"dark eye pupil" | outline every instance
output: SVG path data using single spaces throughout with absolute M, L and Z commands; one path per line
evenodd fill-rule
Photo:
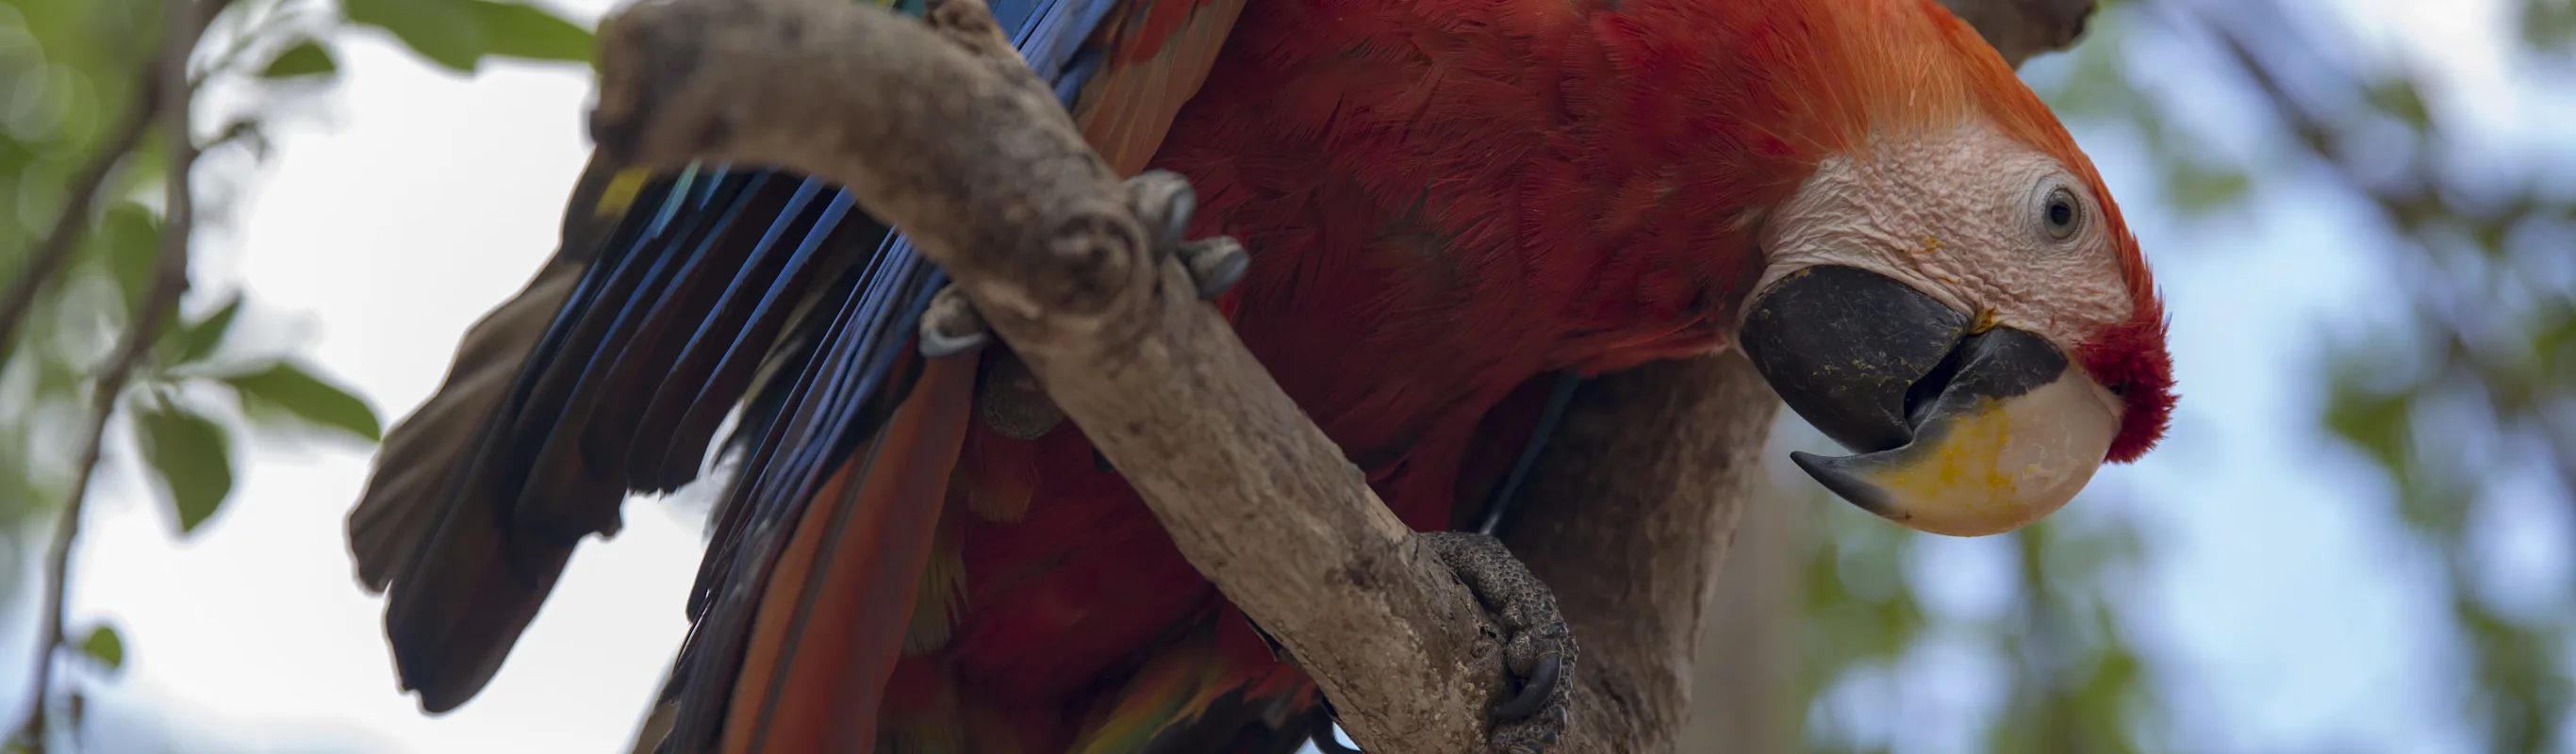
M 2047 209 L 2047 220 L 2054 227 L 2064 227 L 2070 224 L 2072 220 L 2073 208 L 2065 202 L 2061 200 L 2051 202 Z

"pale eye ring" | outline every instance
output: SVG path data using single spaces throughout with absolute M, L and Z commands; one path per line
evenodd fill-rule
M 2050 237 L 2059 240 L 2064 240 L 2074 236 L 2082 227 L 2084 216 L 2080 201 L 2072 191 L 2062 186 L 2054 188 L 2047 193 L 2041 206 L 2041 224 Z

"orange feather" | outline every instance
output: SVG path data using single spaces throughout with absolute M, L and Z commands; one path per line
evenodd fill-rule
M 875 745 L 875 711 L 902 645 L 945 497 L 944 489 L 970 417 L 973 361 L 939 360 L 928 363 L 912 393 L 877 439 L 861 445 L 804 510 L 764 592 L 731 704 L 723 745 L 724 751 L 864 751 Z

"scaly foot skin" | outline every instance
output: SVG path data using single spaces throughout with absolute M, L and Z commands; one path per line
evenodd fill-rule
M 1577 663 L 1577 646 L 1551 592 L 1494 536 L 1470 532 L 1423 532 L 1418 534 L 1472 592 L 1505 634 L 1496 638 L 1503 646 L 1505 663 L 1519 685 L 1512 695 L 1490 709 L 1494 719 L 1489 750 L 1501 754 L 1542 754 L 1554 747 L 1567 725 L 1573 674 Z
M 1518 685 L 1511 696 L 1489 709 L 1493 722 L 1488 751 L 1498 754 L 1545 754 L 1557 743 L 1567 724 L 1577 647 L 1551 593 L 1496 537 L 1472 532 L 1416 532 L 1461 580 L 1505 634 L 1493 639 L 1503 647 L 1505 663 Z M 1328 754 L 1356 753 L 1333 739 L 1333 726 L 1321 720 L 1310 734 L 1314 747 Z M 1283 662 L 1290 661 L 1278 643 L 1255 623 L 1254 628 Z M 1324 700 L 1328 720 L 1334 717 L 1329 700 Z

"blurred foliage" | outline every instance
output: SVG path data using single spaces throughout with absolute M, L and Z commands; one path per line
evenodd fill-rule
M 2332 200 L 2339 193 L 2383 226 L 2379 247 L 2352 249 L 2354 265 L 2392 270 L 2386 316 L 2325 332 L 2321 349 L 2322 432 L 2351 446 L 2388 481 L 2391 516 L 2437 557 L 2460 658 L 2461 718 L 2484 752 L 2564 751 L 2576 742 L 2566 729 L 2576 705 L 2568 654 L 2576 642 L 2575 561 L 2503 562 L 2498 521 L 2565 520 L 2576 506 L 2576 251 L 2576 188 L 2536 165 L 2499 157 L 2466 120 L 2445 84 L 2404 55 L 2371 50 L 2320 0 L 2134 0 L 2107 3 L 2055 82 L 2034 82 L 2069 123 L 2128 129 L 2156 160 L 2164 203 L 2188 218 L 2226 212 L 2265 185 L 2294 185 Z M 1801 626 L 1807 747 L 1819 751 L 1916 751 L 1926 746 L 1867 718 L 1884 712 L 1837 703 L 1857 688 L 1893 683 L 1889 669 L 1944 644 L 1972 646 L 2003 672 L 2001 699 L 1972 749 L 1999 753 L 2171 751 L 2164 734 L 2184 728 L 2156 703 L 2156 680 L 2123 636 L 2122 577 L 2153 556 L 2152 542 L 2124 523 L 2062 514 L 2010 537 L 2019 567 L 2005 619 L 1971 623 L 1928 614 L 1904 573 L 1917 537 L 1828 500 L 1804 501 L 1821 523 L 1809 540 L 1808 607 Z M 2566 68 L 2576 44 L 2576 1 L 2505 0 L 2521 49 L 2499 51 L 2511 63 Z M 2143 77 L 2163 60 L 2135 50 L 2195 48 L 2230 92 L 2175 92 L 2145 85 Z M 2243 103 L 2249 120 L 2278 125 L 2251 149 L 2228 149 L 2172 113 Z M 2563 553 L 2570 531 L 2544 534 Z
M 2128 646 L 2117 601 L 2140 561 L 2145 543 L 2128 521 L 2107 518 L 2098 502 L 1971 545 L 2003 554 L 2009 591 L 1994 612 L 1927 609 L 1921 583 L 1930 576 L 1921 552 L 1927 537 L 1877 518 L 1803 484 L 1805 495 L 1772 503 L 1799 506 L 1814 520 L 1805 538 L 1807 604 L 1797 629 L 1801 667 L 1793 692 L 1805 699 L 1804 737 L 1808 751 L 1843 753 L 1954 750 L 1958 747 L 1998 754 L 2127 754 L 2173 750 L 2153 725 L 2165 714 L 2152 692 L 2152 669 Z M 1974 680 L 1955 677 L 1953 665 L 1927 663 L 1935 653 L 1962 653 L 1995 672 L 1994 706 L 1973 725 L 1950 731 L 1892 728 L 1891 706 L 1905 709 L 1908 720 L 1946 715 L 1921 711 L 1928 700 L 1956 696 Z M 1794 432 L 1819 452 L 1830 448 L 1810 432 Z
M 0 591 L 25 582 L 18 575 L 72 495 L 83 440 L 89 437 L 95 378 L 140 305 L 162 237 L 166 148 L 149 125 L 173 108 L 146 108 L 150 71 L 166 26 L 157 0 L 0 0 L 0 275 L 0 288 L 18 288 L 53 233 L 77 234 L 57 275 L 40 282 L 15 333 L 0 342 L 0 533 Z M 388 33 L 440 68 L 470 74 L 488 57 L 587 62 L 590 32 L 540 6 L 485 0 L 201 0 L 199 7 L 217 12 L 190 57 L 196 92 L 182 108 L 208 157 L 192 176 L 201 225 L 243 197 L 222 195 L 244 184 L 212 173 L 247 173 L 266 155 L 266 132 L 294 103 L 325 93 L 338 72 L 336 40 L 358 27 Z M 260 308 L 220 281 L 193 278 L 191 288 L 116 405 L 119 409 L 104 432 L 106 458 L 142 461 L 182 536 L 216 516 L 231 497 L 242 440 L 319 432 L 372 442 L 381 438 L 381 421 L 366 402 L 299 361 L 239 332 Z M 67 632 L 63 648 L 112 671 L 124 664 L 125 644 L 113 628 L 100 624 L 83 633 Z M 76 690 L 50 712 L 69 717 L 77 728 L 81 697 Z M 91 198 L 85 216 L 63 217 L 83 192 Z M 74 185 L 85 172 L 102 176 L 97 186 Z

